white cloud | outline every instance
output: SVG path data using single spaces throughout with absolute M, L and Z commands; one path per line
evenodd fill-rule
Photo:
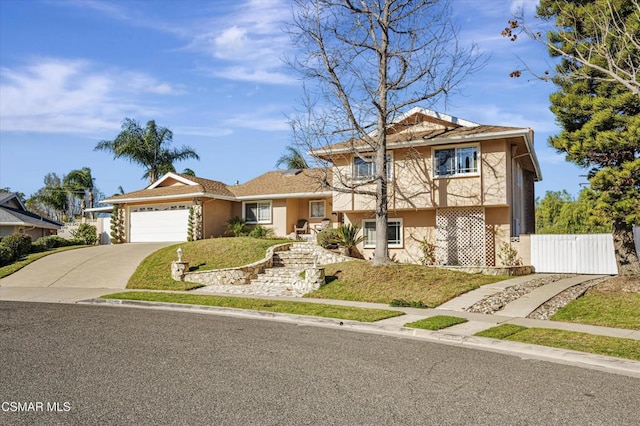
M 249 0 L 239 5 L 225 15 L 202 26 L 203 30 L 194 36 L 188 48 L 205 53 L 217 60 L 214 76 L 237 81 L 289 85 L 296 84 L 296 79 L 287 74 L 286 66 L 281 60 L 291 48 L 289 36 L 283 32 L 284 23 L 290 18 L 290 4 L 282 0 Z
M 109 129 L 117 129 L 124 117 L 135 115 L 157 113 L 145 105 L 144 95 L 158 95 L 175 94 L 181 92 L 169 84 L 142 73 L 124 71 L 116 69 L 100 70 L 91 62 L 82 60 L 67 60 L 51 58 L 41 58 L 23 67 L 0 68 L 0 131 L 52 133 L 97 133 Z

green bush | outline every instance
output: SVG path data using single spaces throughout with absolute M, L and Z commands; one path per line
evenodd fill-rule
M 30 252 L 32 253 L 36 253 L 43 252 L 47 250 L 46 242 L 41 238 L 39 238 L 39 239 L 32 243 L 31 246 Z
M 338 237 L 338 231 L 333 228 L 327 228 L 317 233 L 317 244 L 324 248 L 334 248 L 338 246 L 335 242 Z
M 70 245 L 71 245 L 69 241 L 69 240 L 63 238 L 57 235 L 51 235 L 53 236 L 44 237 L 47 243 L 48 248 L 55 248 L 64 247 Z
M 249 236 L 255 238 L 262 238 L 260 239 L 268 238 L 273 236 L 273 230 L 269 228 L 267 228 L 259 224 L 258 224 L 253 227 L 254 228 L 250 231 Z
M 31 248 L 32 241 L 31 237 L 27 234 L 19 233 L 15 233 L 3 238 L 2 244 L 8 247 L 13 251 L 13 255 L 14 259 L 19 259 L 26 255 L 30 252 Z
M 226 222 L 226 233 L 231 234 L 236 237 L 242 236 L 246 236 L 248 232 L 247 226 L 245 220 L 237 216 L 236 216 Z
M 85 223 L 79 225 L 77 230 L 72 232 L 74 239 L 85 245 L 92 245 L 96 244 L 97 240 L 97 230 L 96 226 Z
M 2 266 L 6 265 L 10 263 L 14 260 L 14 254 L 12 249 L 11 248 L 0 243 L 0 266 Z

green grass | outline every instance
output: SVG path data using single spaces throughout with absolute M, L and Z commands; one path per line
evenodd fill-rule
M 222 307 L 263 311 L 332 318 L 365 322 L 372 322 L 404 314 L 399 311 L 350 307 L 304 302 L 300 302 L 218 296 L 153 292 L 123 292 L 103 296 L 104 299 L 114 299 L 135 300 L 159 302 Z
M 475 334 L 478 336 L 495 338 L 505 340 L 553 347 L 573 350 L 590 353 L 640 361 L 640 341 L 632 339 L 619 338 L 553 329 L 527 328 L 508 324 L 504 324 Z
M 181 243 L 163 248 L 151 254 L 143 260 L 129 280 L 127 288 L 134 289 L 185 290 L 201 287 L 201 284 L 174 281 L 171 277 L 170 272 L 171 262 L 177 260 L 176 251 L 180 246 L 183 251 L 183 260 L 188 261 L 190 266 L 190 271 L 202 271 L 216 269 L 238 267 L 252 263 L 264 258 L 268 247 L 290 241 L 291 240 L 259 239 L 244 237 L 236 238 L 217 238 Z
M 640 330 L 640 293 L 631 293 L 621 294 L 596 292 L 591 292 L 580 298 L 573 301 L 557 311 L 550 319 L 554 321 L 562 321 L 629 329 Z
M 0 268 L 0 279 L 12 274 L 28 265 L 33 262 L 46 256 L 60 252 L 70 250 L 88 247 L 84 245 L 79 245 L 77 246 L 73 246 L 61 247 L 53 249 L 38 253 L 32 253 L 28 255 L 23 259 L 4 266 Z
M 458 317 L 441 315 L 431 317 L 410 323 L 405 323 L 404 327 L 430 330 L 434 331 L 450 327 L 454 325 L 460 324 L 468 322 L 467 319 Z
M 313 292 L 309 293 L 304 297 L 333 299 L 390 304 L 394 299 L 410 301 L 415 303 L 421 302 L 428 307 L 435 307 L 459 295 L 484 285 L 506 279 L 506 276 L 492 276 L 467 273 L 417 265 L 404 265 L 372 266 L 368 263 L 363 261 L 353 261 L 325 266 L 325 272 L 328 284 Z

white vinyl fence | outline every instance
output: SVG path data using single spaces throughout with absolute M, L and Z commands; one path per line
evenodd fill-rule
M 591 274 L 618 274 L 617 269 L 612 234 L 561 235 L 543 235 L 533 234 L 531 238 L 531 262 L 537 273 L 568 273 Z

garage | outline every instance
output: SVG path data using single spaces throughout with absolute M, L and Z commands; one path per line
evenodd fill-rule
M 167 205 L 165 206 L 153 206 L 132 208 L 130 214 L 130 242 L 178 242 L 187 240 L 187 235 L 189 211 L 189 207 L 185 205 Z

